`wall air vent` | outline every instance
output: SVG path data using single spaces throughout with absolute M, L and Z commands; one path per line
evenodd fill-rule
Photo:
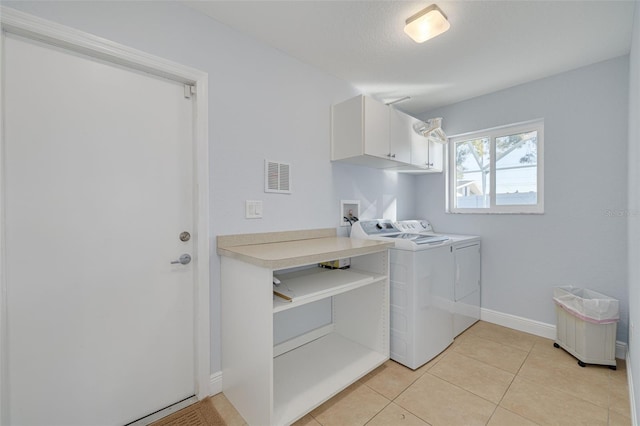
M 265 160 L 265 192 L 291 194 L 291 168 L 290 164 L 274 162 L 269 160 Z

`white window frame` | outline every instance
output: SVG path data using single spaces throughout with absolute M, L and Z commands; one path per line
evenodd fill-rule
M 544 119 L 535 120 L 470 132 L 449 137 L 448 146 L 448 161 L 447 176 L 448 190 L 447 213 L 478 214 L 544 214 Z M 495 165 L 496 153 L 496 138 L 523 133 L 537 130 L 537 205 L 496 205 L 496 169 Z M 455 206 L 456 198 L 456 154 L 456 143 L 467 140 L 485 138 L 490 140 L 490 208 L 459 208 Z

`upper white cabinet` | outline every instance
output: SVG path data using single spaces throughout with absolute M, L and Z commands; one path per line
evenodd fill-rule
M 414 131 L 414 124 L 422 122 L 417 119 L 371 98 L 361 95 L 332 106 L 331 160 L 372 167 L 396 170 L 402 172 L 441 172 L 443 164 L 443 146 L 432 143 Z
M 436 143 L 421 135 L 414 131 L 414 126 L 419 126 L 422 121 L 401 112 L 398 112 L 405 117 L 407 132 L 407 136 L 410 140 L 411 146 L 411 163 L 413 171 L 418 170 L 424 172 L 442 172 L 444 161 L 444 145 Z
M 360 165 L 368 165 L 378 168 L 386 168 L 398 166 L 392 154 L 389 138 L 390 125 L 389 107 L 371 98 L 363 96 L 358 96 L 333 106 L 332 111 L 332 144 L 331 155 L 332 160 L 341 160 Z

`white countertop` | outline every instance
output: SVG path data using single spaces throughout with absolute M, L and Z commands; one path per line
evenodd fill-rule
M 327 230 L 288 231 L 276 233 L 244 234 L 232 236 L 219 236 L 217 253 L 222 256 L 227 256 L 259 266 L 275 270 L 339 259 L 383 251 L 394 246 L 392 242 L 386 242 L 370 240 L 361 240 L 335 236 L 335 229 L 325 229 Z M 250 243 L 253 239 L 256 243 Z

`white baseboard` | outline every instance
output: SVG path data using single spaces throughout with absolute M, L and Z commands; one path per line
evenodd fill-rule
M 222 392 L 222 371 L 218 371 L 218 372 L 211 374 L 210 378 L 209 393 L 211 395 L 215 395 Z
M 627 373 L 627 380 L 629 389 L 629 393 L 631 413 L 631 425 L 638 425 L 637 413 L 636 409 L 635 400 L 634 384 L 632 374 L 631 362 L 630 357 L 627 351 L 626 361 Z
M 628 351 L 627 350 L 627 346 L 626 342 L 616 341 L 616 358 L 621 359 L 626 359 Z
M 538 321 L 496 311 L 484 308 L 481 308 L 481 320 L 499 325 L 520 331 L 526 332 L 538 336 L 550 339 L 555 340 L 556 336 L 556 326 Z M 622 359 L 626 359 L 627 349 L 627 343 L 616 340 L 616 358 Z
M 484 308 L 481 308 L 481 320 L 528 333 L 538 336 L 550 339 L 556 339 L 556 326 L 554 325 L 541 322 L 525 318 L 488 309 Z

